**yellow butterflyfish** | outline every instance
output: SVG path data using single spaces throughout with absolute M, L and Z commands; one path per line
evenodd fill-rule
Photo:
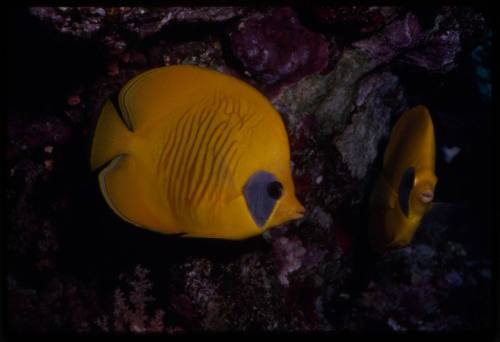
M 267 98 L 247 83 L 217 71 L 189 65 L 180 65 L 152 69 L 133 78 L 120 90 L 116 105 L 110 99 L 104 104 L 95 129 L 91 150 L 91 168 L 99 171 L 99 185 L 104 198 L 115 213 L 123 219 L 139 227 L 163 233 L 184 234 L 182 236 L 231 239 L 242 239 L 260 234 L 272 227 L 303 216 L 304 208 L 296 198 L 291 172 L 288 136 L 282 119 Z
M 397 121 L 391 133 L 388 145 L 385 150 L 383 162 L 383 171 L 377 181 L 370 200 L 370 221 L 369 226 L 372 245 L 377 250 L 404 247 L 410 243 L 423 217 L 431 208 L 437 178 L 435 174 L 435 140 L 433 124 L 429 111 L 425 106 L 419 105 L 405 112 Z

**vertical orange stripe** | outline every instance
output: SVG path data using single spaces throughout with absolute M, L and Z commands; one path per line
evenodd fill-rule
M 190 179 L 189 186 L 186 190 L 186 195 L 185 197 L 187 201 L 190 197 L 192 197 L 194 189 L 193 186 L 194 184 L 193 179 L 195 168 L 195 167 L 198 163 L 199 159 L 199 153 L 201 149 L 202 145 L 201 143 L 197 146 L 199 147 L 197 151 L 194 159 L 190 169 L 188 173 L 189 181 Z M 205 145 L 208 149 L 209 144 L 212 142 L 213 137 L 217 132 L 226 123 L 224 122 L 220 122 L 212 131 Z
M 173 159 L 171 154 L 176 146 L 177 138 L 179 131 L 179 127 L 181 123 L 186 117 L 182 116 L 178 121 L 174 130 L 174 137 L 171 146 L 162 163 L 163 177 L 162 187 L 161 191 L 165 194 L 165 196 L 169 201 L 169 195 L 167 189 L 169 185 L 170 181 L 170 173 L 169 169 L 171 168 L 173 163 Z
M 212 173 L 213 169 L 211 167 L 211 171 L 210 175 L 205 182 L 205 183 L 200 193 L 200 195 L 195 202 L 195 205 L 198 206 L 201 201 L 201 200 L 205 195 L 209 186 L 210 182 L 213 178 L 212 177 Z M 227 149 L 225 154 L 221 156 L 220 160 L 220 164 L 221 166 L 224 160 L 224 159 L 228 152 L 233 146 L 236 142 L 237 141 L 233 141 L 230 145 L 231 146 Z M 222 145 L 220 150 L 221 152 L 224 145 Z M 212 183 L 216 183 L 213 180 Z
M 171 151 L 170 150 L 170 146 L 171 148 L 174 144 L 171 145 L 173 137 L 174 137 L 174 130 L 170 130 L 168 133 L 168 138 L 164 139 L 165 143 L 164 142 L 163 147 L 159 157 L 158 160 L 156 168 L 156 173 L 157 177 L 160 177 L 161 173 L 161 167 L 163 159 L 168 155 L 167 150 Z
M 227 178 L 229 174 L 230 168 L 231 163 L 232 161 L 239 151 L 237 147 L 236 146 L 229 158 L 229 152 L 227 153 L 228 158 L 224 158 L 228 161 L 224 163 L 224 169 L 223 173 L 219 178 L 218 186 L 216 190 L 213 192 L 215 192 L 220 196 L 222 195 L 224 190 L 229 183 L 229 181 Z
M 193 201 L 191 202 L 194 204 L 193 207 L 197 207 L 199 202 L 202 197 L 198 198 L 198 194 L 199 194 L 201 189 L 200 186 L 203 179 L 203 175 L 207 172 L 204 173 L 206 161 L 208 153 L 208 149 L 209 145 L 207 143 L 205 150 L 205 152 L 201 168 L 200 167 L 201 171 L 195 186 L 194 189 L 194 193 L 192 197 Z M 213 145 L 212 162 L 210 170 L 208 174 L 208 179 L 210 179 L 213 172 L 214 166 L 215 161 L 218 155 L 215 153 L 217 144 L 220 140 L 223 134 L 220 134 Z M 231 131 L 228 127 L 227 121 L 225 121 L 226 125 L 223 129 L 226 129 L 225 142 L 229 138 Z
M 196 160 L 198 157 L 198 153 L 206 138 L 206 135 L 215 119 L 217 113 L 213 110 L 209 115 L 211 116 L 206 118 L 208 119 L 208 121 L 204 131 L 203 135 L 201 139 L 198 143 L 198 150 L 196 156 L 192 157 L 192 160 Z M 186 173 L 184 173 L 185 178 L 187 178 L 189 175 Z
M 193 161 L 195 158 L 192 154 L 194 148 L 197 144 L 197 140 L 202 127 L 208 118 L 210 114 L 208 107 L 204 107 L 200 114 L 198 116 L 199 119 L 197 123 L 197 127 L 195 135 L 193 139 L 191 139 L 192 142 L 189 151 L 187 152 L 187 156 L 184 168 L 182 174 L 182 182 L 181 186 L 179 190 L 179 195 L 181 200 L 185 199 L 186 196 L 185 191 L 185 187 L 190 181 L 189 175 L 187 169 L 188 165 L 192 165 Z M 199 146 L 199 141 L 198 144 Z
M 177 170 L 178 159 L 179 161 L 178 155 L 181 148 L 184 140 L 185 131 L 187 124 L 189 121 L 186 114 L 182 116 L 187 118 L 184 122 L 179 139 L 175 143 L 176 147 L 171 158 L 171 162 L 169 170 L 167 177 L 168 177 L 168 195 L 171 205 L 175 212 L 176 208 L 175 207 L 176 205 L 175 200 L 174 187 L 176 180 L 173 173 Z
M 180 190 L 180 185 L 185 175 L 183 171 L 186 163 L 189 158 L 187 151 L 188 147 L 190 143 L 194 144 L 192 137 L 193 129 L 196 117 L 197 117 L 196 113 L 192 113 L 190 116 L 190 125 L 187 134 L 181 143 L 182 145 L 182 150 L 179 156 L 179 163 L 175 172 L 175 178 L 176 180 L 174 184 L 174 190 L 175 205 L 177 209 L 181 201 Z

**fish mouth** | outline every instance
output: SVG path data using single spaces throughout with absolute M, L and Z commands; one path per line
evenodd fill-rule
M 430 203 L 433 199 L 434 195 L 434 191 L 431 190 L 431 189 L 427 189 L 422 192 L 421 192 L 419 197 L 420 197 L 421 202 L 426 203 Z
M 299 219 L 303 218 L 305 214 L 305 210 L 303 209 L 299 210 L 297 210 L 289 211 L 286 216 L 286 219 L 282 222 L 279 224 L 286 224 Z
M 273 217 L 273 225 L 277 224 L 281 224 L 302 218 L 305 214 L 305 209 L 298 200 L 294 197 L 289 197 L 284 199 L 284 202 L 280 203 Z
M 298 219 L 302 218 L 305 214 L 305 210 L 304 207 L 300 206 L 301 207 L 297 209 L 290 212 L 290 215 L 291 219 Z

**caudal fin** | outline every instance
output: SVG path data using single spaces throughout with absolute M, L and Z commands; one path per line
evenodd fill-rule
M 109 99 L 105 104 L 102 110 L 95 129 L 92 141 L 91 154 L 90 158 L 91 168 L 93 171 L 101 167 L 119 155 L 128 153 L 128 148 L 132 134 L 121 119 L 117 111 L 112 102 Z

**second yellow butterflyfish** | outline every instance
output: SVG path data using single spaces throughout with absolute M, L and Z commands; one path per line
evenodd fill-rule
M 377 250 L 404 247 L 410 243 L 423 217 L 431 207 L 437 180 L 435 173 L 435 139 L 432 119 L 427 107 L 420 105 L 405 112 L 397 121 L 391 133 L 389 141 L 384 153 L 383 170 L 378 179 L 371 197 L 369 230 L 373 247 Z

